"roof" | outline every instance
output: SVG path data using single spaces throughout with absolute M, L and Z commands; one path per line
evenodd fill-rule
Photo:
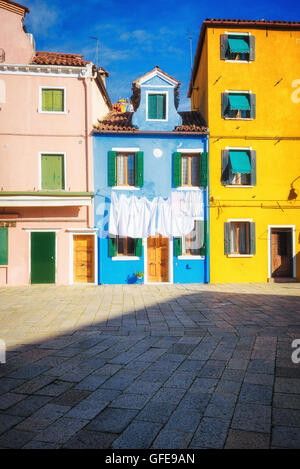
M 44 65 L 58 65 L 75 66 L 79 66 L 84 67 L 89 62 L 82 59 L 83 55 L 75 54 L 63 53 L 49 52 L 45 52 L 37 52 L 33 59 L 32 63 Z
M 193 67 L 187 96 L 191 98 L 193 84 L 197 73 L 203 46 L 206 31 L 207 27 L 218 27 L 222 28 L 227 27 L 231 28 L 238 27 L 239 29 L 244 28 L 262 29 L 291 30 L 300 30 L 300 22 L 296 21 L 272 20 L 267 20 L 263 19 L 259 20 L 233 19 L 206 19 L 202 24 L 199 37 L 197 48 L 195 55 Z
M 132 125 L 132 118 L 133 112 L 120 112 L 112 111 L 99 121 L 98 125 L 94 127 L 94 133 L 102 133 L 107 132 L 120 133 L 124 132 L 147 133 L 157 133 L 154 131 L 141 131 L 136 127 Z M 175 127 L 173 132 L 188 133 L 196 133 L 207 134 L 208 131 L 206 123 L 200 112 L 196 111 L 186 111 L 184 112 L 179 112 L 182 118 L 182 125 Z M 170 132 L 161 132 L 165 134 Z
M 132 82 L 133 86 L 137 85 L 138 83 L 148 76 L 153 74 L 153 73 L 157 71 L 158 72 L 175 82 L 176 82 L 178 87 L 179 86 L 182 84 L 180 82 L 162 70 L 160 68 L 157 64 L 154 69 L 148 72 L 141 77 Z
M 2 4 L 7 4 L 7 6 L 10 6 L 20 8 L 24 10 L 24 12 L 30 13 L 30 10 L 25 6 L 21 4 L 14 2 L 10 0 L 1 0 L 0 2 L 0 6 L 3 6 L 4 8 L 6 7 Z M 10 9 L 9 7 L 8 9 Z

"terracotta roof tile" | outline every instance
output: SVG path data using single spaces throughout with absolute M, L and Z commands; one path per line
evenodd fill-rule
M 94 129 L 95 132 L 139 132 L 139 128 L 132 126 L 132 118 L 133 112 L 126 112 L 122 113 L 114 111 L 112 111 L 103 119 L 102 119 Z M 207 125 L 200 112 L 196 111 L 187 111 L 183 112 L 179 112 L 182 118 L 182 125 L 175 127 L 174 132 L 192 132 L 205 134 L 208 133 Z
M 82 59 L 83 56 L 78 54 L 61 53 L 51 52 L 36 52 L 35 56 L 32 63 L 36 64 L 47 65 L 54 65 L 77 66 L 84 66 L 89 62 Z

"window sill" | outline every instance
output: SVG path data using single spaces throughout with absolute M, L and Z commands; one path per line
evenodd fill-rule
M 131 191 L 140 190 L 140 187 L 132 186 L 114 186 L 113 185 L 112 190 L 124 190 L 128 191 L 129 190 Z
M 252 188 L 256 186 L 253 185 L 239 185 L 235 184 L 237 185 L 231 184 L 233 185 L 227 184 L 229 185 L 224 185 L 224 187 L 231 188 Z
M 181 186 L 176 188 L 178 190 L 194 191 L 201 191 L 201 187 L 191 186 Z
M 114 261 L 126 261 L 130 260 L 131 261 L 140 260 L 140 257 L 134 256 L 115 256 L 111 258 L 113 262 Z
M 232 63 L 250 63 L 253 61 L 247 60 L 235 60 L 225 59 L 225 62 Z
M 232 258 L 249 258 L 254 256 L 254 254 L 228 254 L 227 257 Z
M 205 256 L 197 255 L 182 255 L 178 256 L 178 259 L 181 260 L 204 260 L 205 258 Z
M 39 110 L 38 112 L 41 114 L 53 114 L 58 115 L 56 114 L 66 115 L 69 113 L 65 111 L 45 111 Z
M 222 117 L 226 120 L 228 120 L 239 121 L 237 120 L 248 121 L 256 119 L 254 118 L 238 118 L 226 117 Z

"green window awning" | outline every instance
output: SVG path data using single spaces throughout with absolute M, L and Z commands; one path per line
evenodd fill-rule
M 234 53 L 249 53 L 249 44 L 246 38 L 236 37 L 229 37 L 228 40 L 229 47 L 231 52 Z
M 229 155 L 232 171 L 234 174 L 241 173 L 246 174 L 250 174 L 251 172 L 251 166 L 250 162 L 249 155 L 246 151 L 229 151 Z
M 245 94 L 241 94 L 236 93 L 232 94 L 229 94 L 228 96 L 230 109 L 235 110 L 250 110 L 250 104 L 248 98 Z

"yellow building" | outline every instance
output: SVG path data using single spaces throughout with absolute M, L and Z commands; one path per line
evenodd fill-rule
M 210 217 L 210 282 L 241 282 L 300 281 L 300 22 L 243 21 L 239 20 L 205 20 L 202 25 L 193 67 L 188 95 L 191 99 L 193 110 L 199 110 L 207 120 L 210 136 L 209 161 Z

